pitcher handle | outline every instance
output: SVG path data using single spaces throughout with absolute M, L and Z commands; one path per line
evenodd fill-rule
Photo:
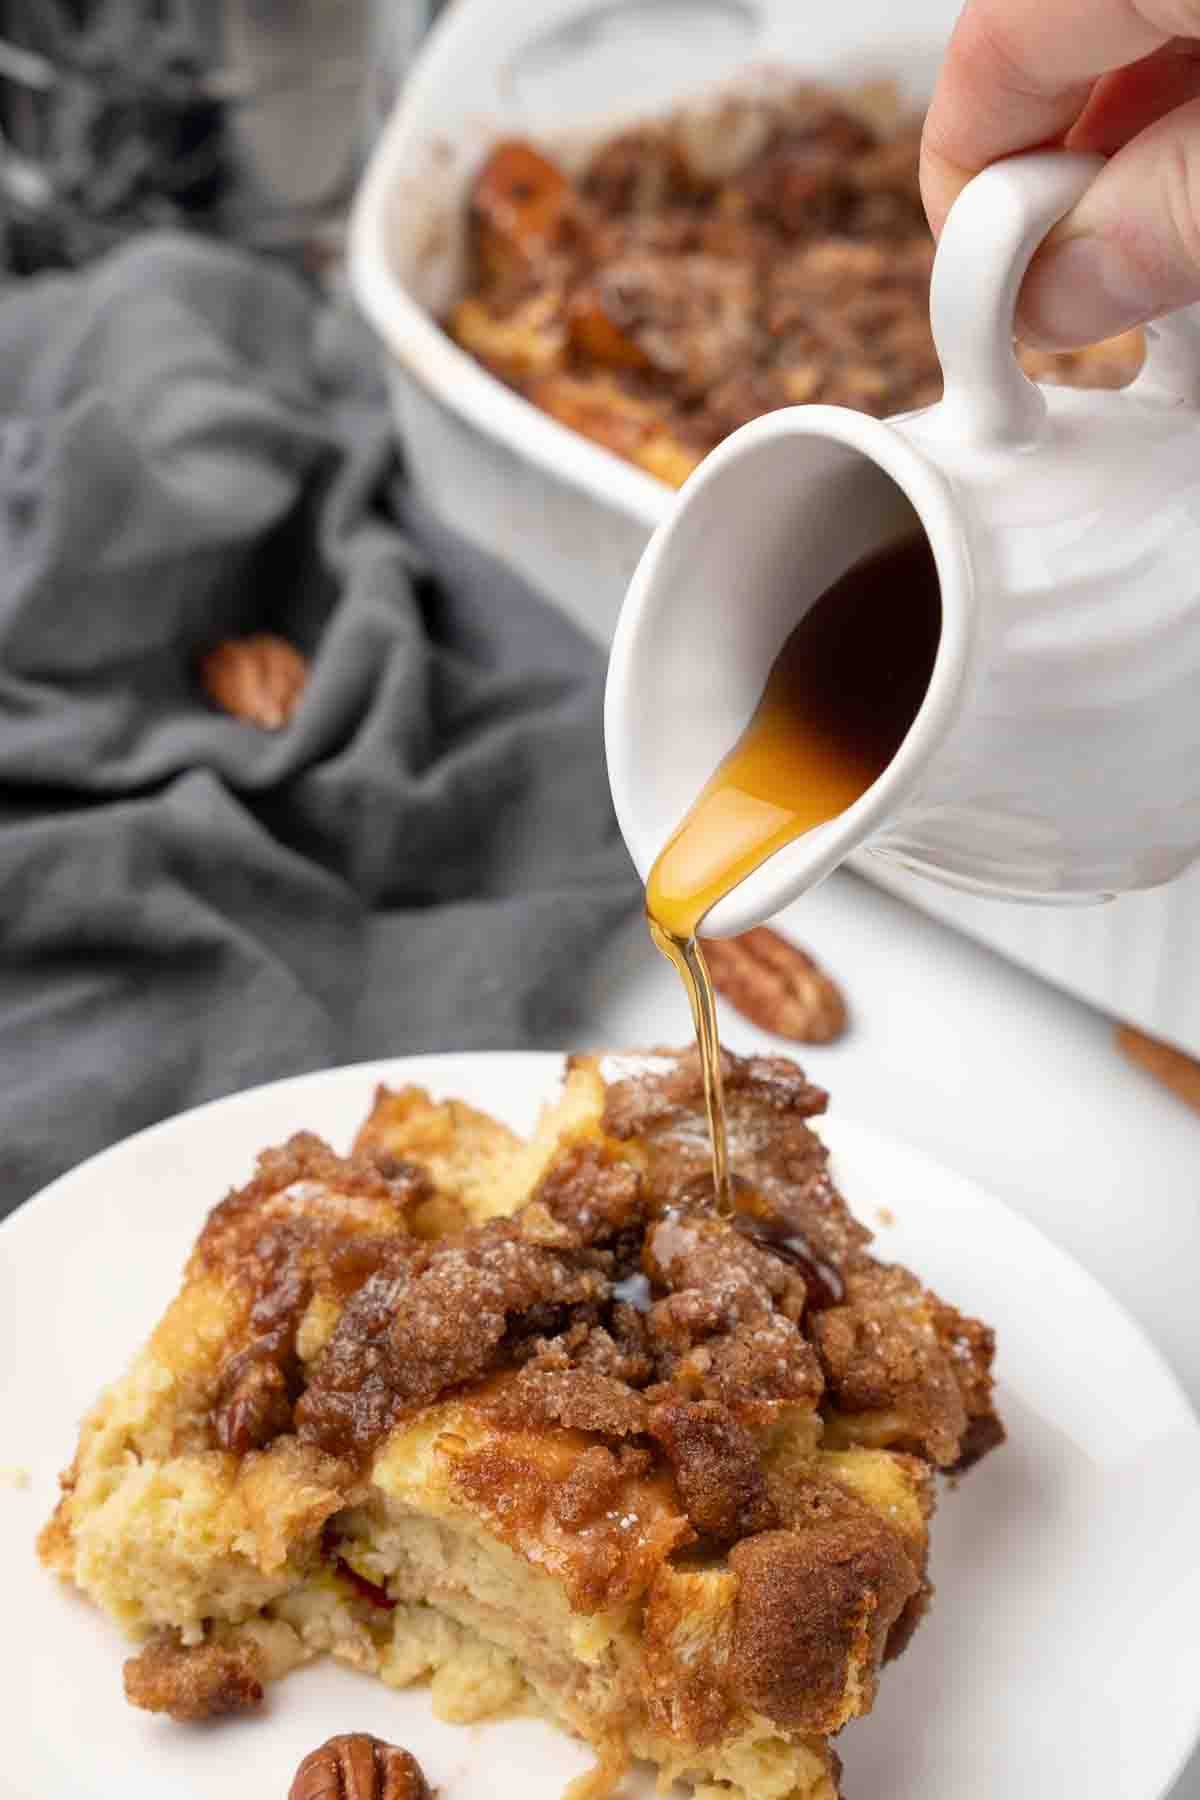
M 1035 252 L 1050 229 L 1075 205 L 1104 163 L 1099 156 L 1068 151 L 1039 151 L 1016 156 L 991 165 L 969 183 L 950 210 L 935 259 L 930 294 L 931 325 L 945 383 L 944 399 L 936 414 L 939 432 L 978 447 L 1010 447 L 1032 443 L 1043 433 L 1047 412 L 1044 393 L 1020 368 L 1013 349 L 1015 306 L 1020 287 Z M 1129 391 L 1139 396 L 1200 407 L 1200 308 L 1189 306 L 1147 327 L 1147 360 Z

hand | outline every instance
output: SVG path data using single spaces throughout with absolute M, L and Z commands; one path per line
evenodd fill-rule
M 951 40 L 925 125 L 921 165 L 922 194 L 935 235 L 959 190 L 974 174 L 1002 155 L 1049 144 L 1100 152 L 1110 158 L 1078 205 L 1045 241 L 1022 287 L 1017 330 L 1028 341 L 1046 348 L 1067 348 L 1093 342 L 1200 299 L 1200 0 L 968 0 Z

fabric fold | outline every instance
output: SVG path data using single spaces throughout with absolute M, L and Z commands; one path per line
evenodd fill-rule
M 0 306 L 0 1213 L 91 1152 L 181 1108 L 262 1080 L 360 1058 L 426 1050 L 546 1045 L 567 1030 L 586 960 L 637 900 L 637 883 L 612 817 L 601 742 L 602 656 L 501 565 L 445 532 L 407 490 L 368 334 L 344 305 L 323 303 L 281 266 L 185 238 L 144 239 L 85 272 L 10 287 Z M 278 632 L 312 660 L 301 706 L 280 732 L 265 732 L 220 712 L 200 688 L 197 659 L 220 638 Z

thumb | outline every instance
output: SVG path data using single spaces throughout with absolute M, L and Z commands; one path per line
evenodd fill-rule
M 1071 348 L 1097 341 L 1200 299 L 1200 101 L 1189 102 L 1155 122 L 1111 158 L 1071 214 L 1052 233 L 1035 258 L 1021 290 L 1017 320 L 1019 336 L 1042 348 Z

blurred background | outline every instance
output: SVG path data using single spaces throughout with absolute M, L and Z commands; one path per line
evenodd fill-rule
M 365 145 L 387 109 L 440 0 L 5 0 L 0 7 L 0 190 L 5 268 L 14 273 L 81 263 L 147 227 L 179 225 L 293 253 L 334 241 Z

